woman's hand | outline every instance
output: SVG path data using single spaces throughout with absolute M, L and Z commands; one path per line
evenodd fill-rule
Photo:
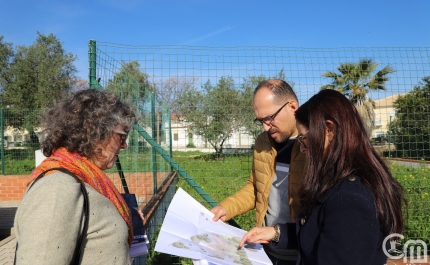
M 276 233 L 274 227 L 255 227 L 245 234 L 241 241 L 238 247 L 242 247 L 245 243 L 246 242 L 264 244 L 270 243 L 268 242 L 275 237 Z

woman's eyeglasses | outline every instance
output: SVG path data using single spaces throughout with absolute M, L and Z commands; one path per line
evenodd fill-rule
M 116 133 L 120 136 L 121 144 L 122 145 L 124 145 L 126 142 L 128 135 L 129 134 L 123 131 L 113 129 L 115 130 L 112 131 Z
M 307 147 L 305 143 L 304 144 L 304 139 L 307 137 L 305 136 L 309 131 L 309 130 L 307 131 L 303 134 L 297 136 L 297 138 L 298 142 L 304 146 L 306 149 Z

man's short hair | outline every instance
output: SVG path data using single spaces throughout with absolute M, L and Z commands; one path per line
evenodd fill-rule
M 283 80 L 279 79 L 268 79 L 270 80 L 265 80 L 259 83 L 259 85 L 255 88 L 254 93 L 254 98 L 257 91 L 258 91 L 262 88 L 268 88 L 274 96 L 274 99 L 276 103 L 282 103 L 285 99 L 290 100 L 294 100 L 298 102 L 297 96 L 296 95 L 292 88 L 288 83 Z

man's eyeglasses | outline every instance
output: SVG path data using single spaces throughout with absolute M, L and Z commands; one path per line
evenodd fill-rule
M 254 119 L 254 123 L 260 122 L 262 124 L 271 125 L 269 124 L 273 123 L 274 119 L 285 106 L 291 102 L 287 102 L 282 106 L 273 114 L 265 117 L 261 119 L 256 118 Z
M 123 131 L 113 129 L 115 130 L 112 131 L 116 133 L 120 136 L 121 144 L 122 145 L 124 145 L 126 142 L 128 135 L 129 134 Z
M 309 130 L 307 131 L 303 134 L 302 135 L 298 135 L 297 138 L 298 142 L 304 146 L 306 149 L 307 147 L 305 143 L 304 144 L 304 139 L 307 137 L 305 136 L 309 131 Z

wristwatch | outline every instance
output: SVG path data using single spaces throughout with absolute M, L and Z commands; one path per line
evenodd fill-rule
M 280 235 L 281 233 L 279 224 L 275 224 L 271 226 L 275 229 L 275 236 L 272 240 L 272 241 L 277 242 L 279 242 Z

